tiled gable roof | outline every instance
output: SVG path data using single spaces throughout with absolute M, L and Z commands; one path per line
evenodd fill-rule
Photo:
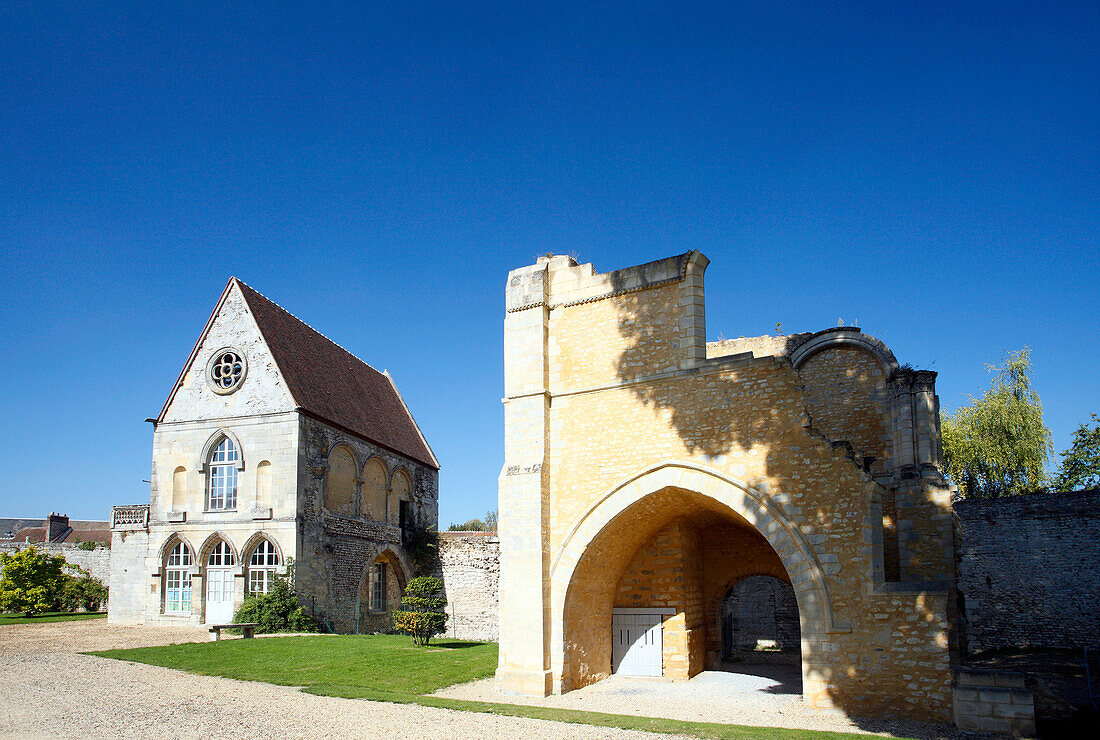
M 232 278 L 238 285 L 295 403 L 301 411 L 438 470 L 439 464 L 388 374 L 380 373 L 241 281 Z

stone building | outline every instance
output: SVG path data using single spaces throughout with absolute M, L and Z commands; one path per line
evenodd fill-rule
M 154 423 L 150 503 L 113 508 L 109 620 L 116 623 L 228 623 L 247 592 L 267 591 L 274 576 L 294 564 L 294 583 L 305 608 L 337 631 L 366 631 L 392 623 L 388 617 L 413 569 L 405 538 L 417 528 L 437 524 L 438 463 L 389 375 L 369 366 L 235 278 L 230 280 Z
M 740 649 L 793 647 L 801 663 L 803 701 L 812 707 L 940 720 L 951 717 L 953 573 L 951 494 L 942 474 L 935 373 L 900 365 L 886 346 L 851 326 L 806 334 L 705 342 L 703 275 L 709 260 L 696 251 L 603 275 L 564 256 L 551 256 L 508 274 L 505 322 L 505 462 L 499 479 L 500 655 L 497 675 L 503 690 L 528 695 L 568 692 L 618 672 L 685 680 Z

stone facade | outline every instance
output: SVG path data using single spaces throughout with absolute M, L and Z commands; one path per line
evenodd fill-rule
M 114 508 L 109 617 L 114 624 L 225 622 L 265 571 L 283 573 L 294 563 L 294 585 L 307 610 L 337 632 L 364 631 L 385 626 L 413 567 L 403 544 L 409 527 L 436 525 L 438 465 L 424 443 L 405 453 L 319 417 L 309 406 L 306 383 L 326 384 L 335 372 L 383 396 L 376 401 L 406 428 L 406 440 L 420 434 L 388 377 L 373 370 L 236 280 L 230 281 L 154 426 L 150 503 Z M 234 388 L 222 389 L 212 381 L 211 367 L 226 351 L 239 360 Z M 368 574 L 377 563 L 387 570 L 380 598 L 371 599 Z M 236 503 L 227 506 L 213 496 L 230 480 Z M 188 562 L 174 562 L 172 552 L 182 544 Z M 233 459 L 220 465 L 217 450 L 227 446 Z M 252 563 L 253 555 L 273 548 L 265 563 Z M 298 343 L 286 349 L 288 335 Z
M 953 579 L 951 494 L 941 475 L 935 374 L 900 367 L 886 346 L 852 327 L 810 334 L 705 343 L 704 255 L 692 253 L 606 274 L 559 256 L 510 272 L 505 294 L 505 461 L 499 481 L 501 580 L 499 680 L 504 691 L 541 695 L 585 686 L 611 673 L 611 609 L 624 604 L 674 609 L 664 622 L 664 674 L 670 678 L 690 678 L 721 652 L 721 602 L 737 578 L 768 574 L 792 585 L 799 607 L 804 702 L 813 707 L 943 720 L 951 716 L 950 585 Z
M 1100 490 L 1069 493 L 1051 493 L 955 503 L 960 535 L 958 550 L 958 588 L 963 597 L 968 652 L 999 648 L 1029 646 L 1086 648 L 1100 645 L 1100 610 L 1096 603 L 1100 583 Z

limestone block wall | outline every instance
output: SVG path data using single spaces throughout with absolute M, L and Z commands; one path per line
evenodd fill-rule
M 964 604 L 969 652 L 1016 646 L 1049 646 L 1081 648 L 1100 645 L 1100 608 L 1096 599 L 1100 587 L 1100 490 L 1020 496 L 988 501 L 966 501 L 955 503 L 960 538 L 956 548 L 958 561 L 958 586 Z
M 447 636 L 458 639 L 469 640 L 496 641 L 499 636 L 498 610 L 499 606 L 499 576 L 500 572 L 499 539 L 495 532 L 441 532 L 439 542 L 440 571 L 438 575 L 444 581 L 448 607 Z
M 161 421 L 170 422 L 223 419 L 293 411 L 295 406 L 283 380 L 258 330 L 238 287 L 234 285 L 230 289 L 219 315 L 215 317 L 206 335 L 193 354 L 194 361 L 181 378 Z M 214 352 L 227 347 L 240 351 L 247 364 L 244 380 L 235 392 L 219 396 L 211 390 L 206 377 L 207 361 Z
M 28 543 L 0 544 L 0 552 L 12 554 L 31 546 L 40 551 L 55 555 L 62 555 L 69 564 L 80 567 L 89 572 L 91 576 L 98 579 L 105 585 L 109 585 L 110 579 L 110 570 L 111 552 L 109 548 L 101 547 L 94 550 L 81 550 L 76 544 Z M 0 566 L 0 576 L 4 570 Z
M 296 488 L 298 473 L 298 413 L 290 412 L 249 417 L 193 421 L 159 424 L 154 432 L 150 503 L 151 521 L 169 521 L 192 524 L 205 523 L 215 528 L 221 523 L 243 520 L 254 521 L 293 521 L 297 511 Z M 215 441 L 224 432 L 232 436 L 241 459 L 237 475 L 237 506 L 234 512 L 206 511 L 206 457 Z
M 639 548 L 619 579 L 614 598 L 614 607 L 670 607 L 676 612 L 663 621 L 663 675 L 673 680 L 685 680 L 702 670 L 704 663 L 705 640 L 704 605 L 702 581 L 704 568 L 699 532 L 687 519 L 678 519 L 665 526 Z
M 111 624 L 138 625 L 146 622 L 146 605 L 153 585 L 148 562 L 149 544 L 148 529 L 143 528 L 123 531 L 117 529 L 112 532 L 112 543 L 110 561 L 108 620 Z
M 716 667 L 720 662 L 723 648 L 722 637 L 722 610 L 723 600 L 730 588 L 747 577 L 766 575 L 789 582 L 789 577 L 779 557 L 764 538 L 755 530 L 747 527 L 725 524 L 705 528 L 702 532 L 702 545 L 706 566 L 704 570 L 704 612 L 707 630 L 706 660 L 708 666 Z
M 205 619 L 205 557 L 219 539 L 227 542 L 235 554 L 234 609 L 244 600 L 248 558 L 261 537 L 268 537 L 276 546 L 284 562 L 297 557 L 296 528 L 299 430 L 297 413 L 287 412 L 240 418 L 206 419 L 160 423 L 154 431 L 151 484 L 147 527 L 114 529 L 111 549 L 119 548 L 112 562 L 112 593 L 108 619 L 117 623 L 202 623 Z M 206 510 L 206 456 L 221 434 L 229 434 L 239 451 L 237 507 L 233 510 L 211 511 Z M 192 552 L 192 611 L 188 615 L 164 614 L 164 558 L 171 541 L 183 541 Z M 222 399 L 211 392 L 204 402 L 216 406 Z M 197 396 L 189 412 L 203 416 Z M 181 402 L 178 396 L 172 407 Z

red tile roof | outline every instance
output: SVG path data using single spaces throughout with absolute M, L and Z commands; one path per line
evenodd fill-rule
M 436 469 L 439 464 L 389 375 L 377 371 L 235 277 L 230 279 L 238 285 L 297 406 L 305 413 Z

